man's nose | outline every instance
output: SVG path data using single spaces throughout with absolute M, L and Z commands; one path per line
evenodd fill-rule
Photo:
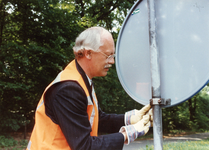
M 113 64 L 115 63 L 114 56 L 112 59 L 111 57 L 108 61 L 108 63 Z

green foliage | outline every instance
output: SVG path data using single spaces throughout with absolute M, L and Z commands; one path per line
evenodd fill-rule
M 170 130 L 182 128 L 180 129 L 186 129 L 189 127 L 187 126 L 186 126 L 189 121 L 189 114 L 188 110 L 184 109 L 186 108 L 186 103 L 182 103 L 182 104 L 172 107 L 171 107 L 164 109 L 163 110 L 163 125 L 164 131 L 168 132 Z
M 0 132 L 1 134 L 5 134 L 10 131 L 17 131 L 20 127 L 21 126 L 22 126 L 24 121 L 25 121 L 23 117 L 20 115 L 19 114 L 10 112 L 3 109 L 2 108 L 0 112 L 1 114 L 0 118 L 1 122 L 0 127 Z
M 44 89 L 54 78 L 59 71 L 63 69 L 67 62 L 73 59 L 72 49 L 70 53 L 70 49 L 72 48 L 71 41 L 75 38 L 77 34 L 74 30 L 75 26 L 77 27 L 77 33 L 81 28 L 75 24 L 70 24 L 70 21 L 77 20 L 73 14 L 65 13 L 68 11 L 51 7 L 48 2 L 42 1 L 20 1 L 22 2 L 13 1 L 8 2 L 4 0 L 0 3 L 1 9 L 0 18 L 0 52 L 0 109 L 0 119 L 3 120 L 0 126 L 0 131 L 16 130 L 33 119 L 36 106 L 39 99 Z M 51 1 L 51 4 L 55 4 L 59 1 Z
M 9 124 L 12 130 L 16 130 L 25 123 L 19 124 L 21 117 L 27 120 L 30 120 L 34 114 L 34 111 L 36 107 L 38 99 L 40 98 L 41 94 L 46 86 L 46 85 L 50 83 L 55 75 L 63 68 L 59 65 L 63 63 L 63 59 L 62 54 L 56 51 L 52 51 L 46 48 L 41 47 L 34 44 L 31 44 L 27 46 L 21 46 L 16 43 L 9 43 L 1 46 L 2 53 L 0 55 L 2 61 L 0 65 L 0 78 L 1 76 L 0 85 L 0 106 L 2 113 L 0 113 L 0 118 L 5 121 L 13 120 Z M 4 124 L 2 124 L 0 130 L 4 130 Z M 48 61 L 53 59 L 58 61 L 53 62 Z M 62 60 L 57 59 L 58 56 Z M 8 115 L 12 113 L 14 115 Z M 15 123 L 12 125 L 12 122 Z
M 10 147 L 13 147 L 12 149 L 17 149 L 15 148 L 14 147 L 21 147 L 24 148 L 22 147 L 26 148 L 28 141 L 26 140 L 22 140 L 18 141 L 11 137 L 7 137 L 3 136 L 0 135 L 0 148 L 2 148 L 6 149 Z
M 208 131 L 209 127 L 209 112 L 207 111 L 209 107 L 209 96 L 207 92 L 208 91 L 204 91 L 207 89 L 203 89 L 196 97 L 193 98 L 196 99 L 198 104 L 197 103 L 197 107 L 194 115 L 195 119 L 195 123 L 198 125 L 198 129 L 206 130 L 207 129 Z
M 209 128 L 209 114 L 207 110 L 209 106 L 209 99 L 208 88 L 206 85 L 206 87 L 202 89 L 202 90 L 189 100 L 183 103 L 173 107 L 163 109 L 163 128 L 165 132 L 182 129 L 183 130 L 208 130 Z
M 11 146 L 15 146 L 19 143 L 17 141 L 12 138 L 7 138 L 4 136 L 0 136 L 0 148 L 9 147 Z

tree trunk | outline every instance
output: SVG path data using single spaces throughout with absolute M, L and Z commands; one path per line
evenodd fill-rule
M 195 107 L 192 106 L 192 99 L 191 98 L 188 100 L 189 106 L 190 120 L 191 121 L 193 122 L 194 121 Z
M 25 120 L 24 131 L 24 139 L 26 139 L 27 133 L 27 120 L 25 116 Z

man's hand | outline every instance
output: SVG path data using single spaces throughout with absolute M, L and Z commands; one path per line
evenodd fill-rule
M 142 119 L 132 126 L 134 126 L 134 127 L 137 132 L 137 137 L 144 135 L 148 132 L 151 124 L 150 122 L 150 118 L 149 114 L 145 115 L 144 115 Z
M 141 120 L 145 114 L 147 114 L 148 112 L 151 116 L 152 114 L 153 113 L 149 113 L 150 112 L 149 111 L 151 107 L 151 105 L 149 104 L 145 106 L 141 109 L 139 110 L 133 110 L 135 111 L 133 115 L 131 115 L 130 120 L 130 124 L 134 124 Z
M 145 135 L 149 130 L 150 126 L 151 126 L 150 117 L 149 113 L 148 113 L 142 117 L 142 119 L 135 124 L 126 126 L 123 126 L 120 130 L 120 131 L 124 136 L 125 140 L 125 144 L 129 144 L 129 143 L 134 141 L 137 137 Z

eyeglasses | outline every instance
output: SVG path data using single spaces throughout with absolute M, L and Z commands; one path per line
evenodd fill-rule
M 105 56 L 106 56 L 106 59 L 109 60 L 115 57 L 115 54 L 109 55 L 109 56 L 104 53 L 100 51 L 99 52 Z

